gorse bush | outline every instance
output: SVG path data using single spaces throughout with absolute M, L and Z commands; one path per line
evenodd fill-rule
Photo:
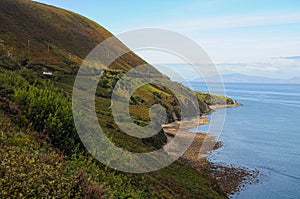
M 68 153 L 69 153 L 79 147 L 80 141 L 75 128 L 72 113 L 72 104 L 69 98 L 65 95 L 63 91 L 56 88 L 49 82 L 45 82 L 39 86 L 30 85 L 26 87 L 22 87 L 16 88 L 13 96 L 13 100 L 21 107 L 23 113 L 30 122 L 35 130 L 47 134 L 55 146 L 62 148 Z
M 73 170 L 70 172 L 66 172 L 70 162 L 65 160 L 64 156 L 56 152 L 46 141 L 40 137 L 38 141 L 36 134 L 35 136 L 28 133 L 23 133 L 19 128 L 18 130 L 6 116 L 0 111 L 0 124 L 1 130 L 0 143 L 0 198 L 50 198 L 54 197 L 59 198 L 101 198 L 105 192 L 102 186 L 90 180 L 85 171 L 81 169 Z
M 149 184 L 140 176 L 120 173 L 98 164 L 94 160 L 91 156 L 81 153 L 74 154 L 70 157 L 64 155 L 60 153 L 48 143 L 48 139 L 42 134 L 21 129 L 14 125 L 12 121 L 0 110 L 0 198 L 151 198 L 151 194 L 149 191 Z
M 0 69 L 0 96 L 5 97 L 10 97 L 14 92 L 16 88 L 19 88 L 28 86 L 28 82 L 22 77 L 15 72 L 11 71 L 3 70 L 5 69 Z
M 64 150 L 66 153 L 71 154 L 77 149 L 81 143 L 75 128 L 72 113 L 72 104 L 70 98 L 65 94 L 63 90 L 59 89 L 53 85 L 50 81 L 37 79 L 31 84 L 22 76 L 17 72 L 0 69 L 0 96 L 12 101 L 20 110 L 20 115 L 14 116 L 19 123 L 30 125 L 35 130 L 43 133 L 49 136 L 54 146 Z M 21 75 L 24 71 L 20 71 Z M 30 77 L 30 74 L 25 75 Z M 30 73 L 29 69 L 27 72 Z

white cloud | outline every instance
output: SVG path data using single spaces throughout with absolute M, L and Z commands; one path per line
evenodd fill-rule
M 240 73 L 250 75 L 262 76 L 278 78 L 289 78 L 297 76 L 299 76 L 300 68 L 300 60 L 278 59 L 270 59 L 270 61 L 262 62 L 250 63 L 252 62 L 246 63 L 218 63 L 217 66 L 221 73 Z
M 251 71 L 255 71 L 268 72 L 275 72 L 279 71 L 279 69 L 275 67 L 267 66 L 253 66 L 249 65 L 251 66 L 246 66 L 245 68 L 246 72 L 247 70 Z

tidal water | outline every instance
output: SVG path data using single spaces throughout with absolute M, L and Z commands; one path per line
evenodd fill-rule
M 248 185 L 239 193 L 230 197 L 239 199 L 262 198 L 280 199 L 291 198 L 300 198 L 300 85 L 276 84 L 245 84 L 229 83 L 225 85 L 227 96 L 234 98 L 245 106 L 229 108 L 227 110 L 225 124 L 219 140 L 223 141 L 224 146 L 210 153 L 207 157 L 214 162 L 222 164 L 233 164 L 237 166 L 243 166 L 252 169 L 256 168 L 260 171 L 259 182 L 253 185 Z M 207 90 L 205 84 L 195 82 L 191 84 L 193 89 L 201 91 Z M 205 132 L 209 125 L 203 125 L 194 130 Z M 210 116 L 219 112 L 217 111 Z

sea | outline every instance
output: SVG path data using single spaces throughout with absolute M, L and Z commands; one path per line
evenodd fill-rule
M 227 108 L 225 122 L 222 132 L 219 138 L 223 143 L 222 147 L 208 154 L 208 159 L 218 164 L 241 166 L 251 169 L 258 169 L 260 173 L 258 183 L 246 185 L 240 192 L 230 196 L 231 198 L 242 199 L 277 199 L 292 199 L 300 198 L 300 85 L 284 84 L 262 84 L 240 83 L 225 83 L 225 87 L 226 95 L 234 99 L 243 104 L 243 106 L 237 107 Z M 192 82 L 191 86 L 194 90 L 203 91 L 207 91 L 207 87 L 204 83 Z M 207 131 L 209 125 L 203 125 L 191 130 L 203 132 Z M 210 117 L 212 117 L 221 110 L 216 110 Z

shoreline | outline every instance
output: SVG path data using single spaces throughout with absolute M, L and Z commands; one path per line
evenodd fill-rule
M 194 140 L 190 146 L 185 152 L 178 160 L 180 162 L 188 165 L 201 172 L 204 172 L 213 177 L 218 183 L 223 193 L 229 196 L 234 194 L 238 194 L 245 185 L 255 183 L 259 180 L 257 178 L 259 174 L 258 170 L 251 170 L 247 168 L 233 165 L 223 165 L 214 163 L 208 160 L 206 156 L 208 153 L 221 147 L 222 147 L 222 142 L 218 141 L 214 137 L 202 132 L 198 132 L 178 131 L 179 126 L 181 123 L 181 121 L 176 121 L 174 122 L 163 125 L 163 128 L 168 140 L 168 143 L 173 140 L 174 136 L 178 134 L 181 136 L 189 136 L 191 133 L 195 134 Z M 187 122 L 185 123 L 190 129 L 202 125 L 210 123 L 206 115 L 204 115 L 197 118 L 192 118 Z M 215 109 L 242 106 L 242 105 L 237 103 L 232 105 L 218 105 L 210 106 L 210 109 L 215 110 Z M 204 152 L 206 154 L 200 154 L 200 147 L 202 153 Z

